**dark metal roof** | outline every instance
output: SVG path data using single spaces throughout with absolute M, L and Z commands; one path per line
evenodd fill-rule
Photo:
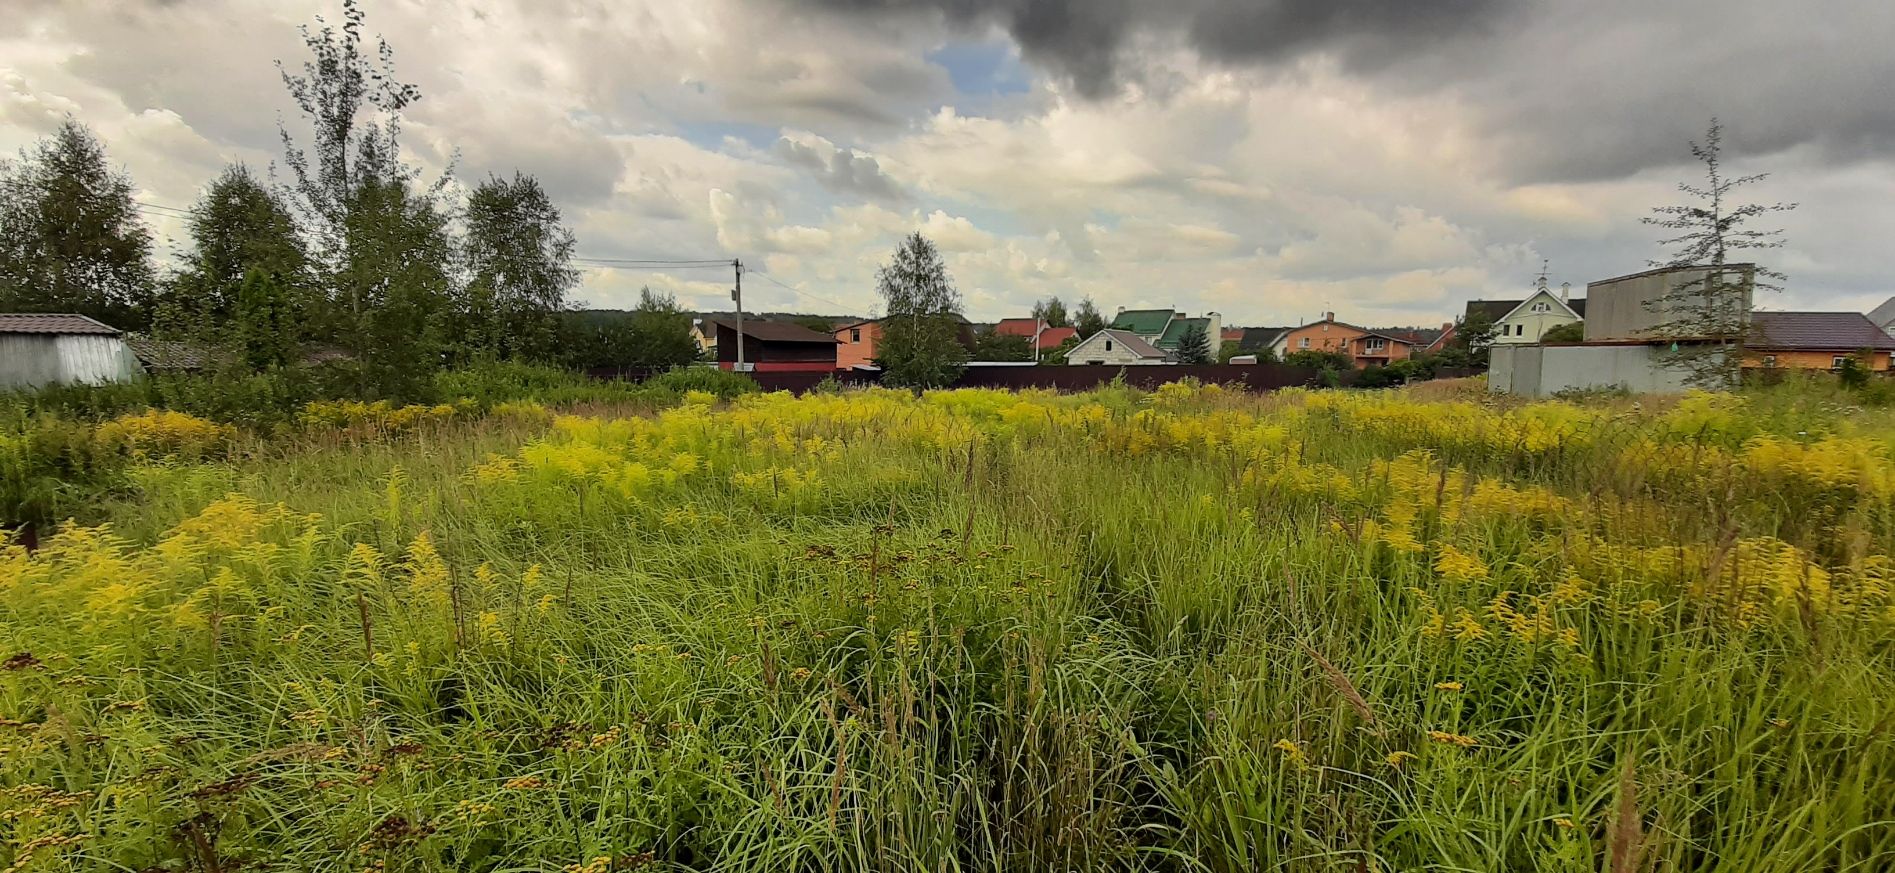
M 1753 312 L 1753 340 L 1747 346 L 1757 349 L 1847 351 L 1866 349 L 1895 351 L 1895 340 L 1860 312 Z
M 745 319 L 741 331 L 744 336 L 761 341 L 770 342 L 821 344 L 836 345 L 839 341 L 834 335 L 814 331 L 797 324 L 786 322 L 760 321 Z M 737 330 L 734 320 L 719 318 L 705 318 L 704 321 L 722 327 Z
M 125 339 L 125 344 L 149 371 L 188 371 L 204 369 L 209 358 L 204 349 L 191 343 L 172 340 L 159 340 L 148 337 L 128 335 Z
M 53 334 L 118 336 L 121 331 L 86 316 L 74 314 L 34 313 L 0 314 L 0 333 Z
M 1284 327 L 1252 327 L 1243 329 L 1243 336 L 1239 343 L 1240 350 L 1247 353 L 1270 348 L 1275 344 L 1276 340 L 1292 328 Z
M 1490 322 L 1497 322 L 1512 312 L 1529 298 L 1511 300 L 1473 300 L 1468 302 L 1464 314 L 1464 319 L 1473 317 L 1477 312 L 1484 315 Z M 1563 301 L 1576 315 L 1583 319 L 1585 316 L 1586 302 L 1585 298 L 1577 298 Z

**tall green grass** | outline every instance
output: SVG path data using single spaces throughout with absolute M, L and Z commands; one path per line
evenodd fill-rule
M 1458 396 L 1290 394 L 1257 400 L 1196 388 L 1070 396 L 967 391 L 714 399 L 710 386 L 677 386 L 682 408 L 635 418 L 464 421 L 371 440 L 316 437 L 215 463 L 145 463 L 105 529 L 81 529 L 0 559 L 0 765 L 0 859 L 54 869 L 715 870 L 1879 870 L 1895 859 L 1895 659 L 1891 652 L 1887 445 L 1821 442 L 1875 432 L 1878 414 L 1763 394 L 1738 403 L 1501 407 Z M 1810 448 L 1790 465 L 1758 447 L 1766 436 Z

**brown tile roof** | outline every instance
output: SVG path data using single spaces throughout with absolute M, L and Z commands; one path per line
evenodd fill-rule
M 741 334 L 760 341 L 771 342 L 822 344 L 834 345 L 840 341 L 832 334 L 820 333 L 794 323 L 744 319 Z M 736 330 L 735 321 L 722 318 L 704 318 L 705 322 Z
M 118 336 L 121 331 L 86 316 L 73 314 L 33 313 L 0 314 L 0 333 L 55 334 L 68 334 Z
M 1847 351 L 1866 349 L 1895 351 L 1895 340 L 1860 312 L 1754 312 L 1752 316 L 1753 326 L 1753 341 L 1745 345 L 1757 349 Z

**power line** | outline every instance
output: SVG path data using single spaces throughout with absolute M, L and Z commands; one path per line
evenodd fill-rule
M 770 274 L 754 271 L 748 271 L 752 275 L 760 277 L 772 284 L 799 295 L 840 307 L 845 312 L 851 308 L 848 304 L 808 292 L 794 287 L 773 278 Z

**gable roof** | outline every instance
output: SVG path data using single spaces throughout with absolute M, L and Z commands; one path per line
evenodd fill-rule
M 1163 334 L 1176 314 L 1174 310 L 1166 309 L 1154 309 L 1150 310 L 1125 310 L 1118 313 L 1109 325 L 1110 329 L 1128 331 L 1143 336 L 1155 336 Z
M 1184 334 L 1194 327 L 1204 330 L 1207 336 L 1210 328 L 1210 321 L 1209 317 L 1197 318 L 1185 318 L 1179 317 L 1172 320 L 1166 327 L 1163 333 L 1154 344 L 1161 349 L 1168 350 L 1174 350 L 1181 346 Z
M 1868 313 L 1868 318 L 1877 325 L 1885 329 L 1895 322 L 1895 297 L 1892 297 L 1876 307 Z
M 1544 293 L 1556 302 L 1564 306 L 1574 318 L 1584 319 L 1586 302 L 1584 298 L 1578 298 L 1560 301 L 1555 293 L 1537 291 L 1526 298 L 1515 300 L 1473 300 L 1468 302 L 1464 314 L 1464 319 L 1472 318 L 1477 312 L 1485 316 L 1489 321 L 1497 323 L 1506 319 L 1527 303 Z
M 786 322 L 756 321 L 745 319 L 741 332 L 746 337 L 766 342 L 823 344 L 834 345 L 840 341 L 831 334 L 817 332 L 797 324 Z M 708 317 L 703 320 L 722 328 L 737 330 L 734 320 L 712 317 Z
M 1082 341 L 1075 351 L 1102 337 L 1118 342 L 1126 349 L 1141 357 L 1152 358 L 1164 358 L 1164 352 L 1152 345 L 1136 334 L 1126 330 L 1107 328 Z
M 1246 352 L 1253 352 L 1273 347 L 1278 339 L 1292 328 L 1284 327 L 1254 327 L 1244 329 L 1239 345 L 1240 350 Z
M 1041 331 L 1042 323 L 1038 318 L 1009 318 L 1001 320 L 994 325 L 993 333 L 1001 335 L 1031 337 Z
M 1042 331 L 1039 336 L 1039 349 L 1044 350 L 1054 349 L 1077 335 L 1077 329 L 1072 327 L 1061 327 L 1059 328 L 1048 328 Z
M 52 313 L 18 313 L 14 314 L 0 314 L 0 333 L 86 335 L 118 336 L 122 332 L 117 329 L 84 315 Z
M 1405 332 L 1395 332 L 1376 330 L 1370 330 L 1355 339 L 1378 338 L 1411 346 L 1420 344 L 1420 338 L 1411 333 Z
M 1865 349 L 1895 351 L 1895 339 L 1860 312 L 1753 312 L 1752 319 L 1754 340 L 1746 346 L 1754 349 L 1777 350 L 1809 350 L 1850 352 Z
M 834 331 L 860 327 L 885 321 L 890 316 L 849 320 L 834 326 Z M 950 313 L 951 317 L 960 324 L 971 328 L 975 326 L 973 322 L 969 321 L 965 316 L 959 313 Z M 746 326 L 750 320 L 746 317 Z
M 1535 293 L 1524 299 L 1504 316 L 1495 321 L 1504 321 L 1520 311 L 1530 303 L 1544 297 L 1567 312 L 1567 314 L 1576 319 L 1583 319 L 1583 312 L 1584 306 L 1583 299 L 1578 301 L 1562 301 L 1548 290 L 1542 288 L 1536 289 Z

